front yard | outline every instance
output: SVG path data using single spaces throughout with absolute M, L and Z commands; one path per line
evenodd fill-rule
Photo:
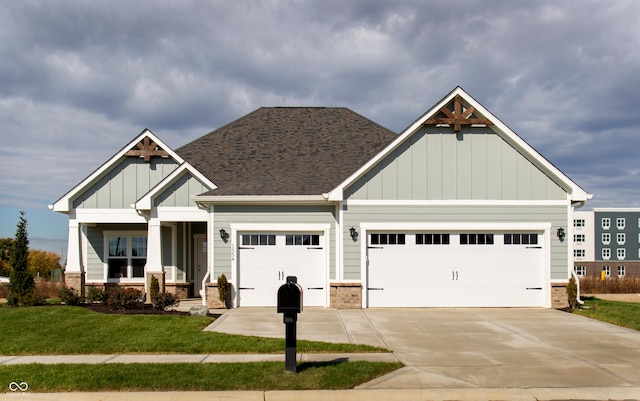
M 41 306 L 21 308 L 0 307 L 0 355 L 47 355 L 169 353 L 194 354 L 243 353 L 284 353 L 284 339 L 241 336 L 201 331 L 214 320 L 210 317 L 180 316 L 100 314 L 81 307 L 61 306 Z M 69 364 L 47 365 L 38 364 L 20 365 L 0 365 L 0 392 L 10 392 L 9 383 L 27 383 L 31 392 L 94 391 L 188 391 L 306 389 L 338 389 L 351 388 L 402 367 L 401 363 L 356 362 L 302 363 L 298 365 L 299 374 L 293 375 L 285 372 L 284 363 L 263 362 L 259 363 L 149 364 L 109 364 L 91 365 Z M 297 345 L 299 352 L 309 353 L 318 352 L 386 352 L 386 350 L 365 345 L 324 343 L 300 340 Z
M 573 313 L 594 319 L 640 331 L 640 303 L 623 302 L 602 300 L 597 298 L 585 298 L 585 308 L 581 309 L 576 309 Z

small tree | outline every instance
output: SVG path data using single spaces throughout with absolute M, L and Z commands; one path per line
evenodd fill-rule
M 13 306 L 31 305 L 35 303 L 34 290 L 35 283 L 33 277 L 28 269 L 29 243 L 27 231 L 27 221 L 24 217 L 25 211 L 20 211 L 20 220 L 17 226 L 16 236 L 11 249 L 10 262 L 12 269 L 10 276 L 8 303 Z
M 577 299 L 577 285 L 576 281 L 572 275 L 566 288 L 566 289 L 568 297 L 569 306 L 571 310 L 575 309 L 576 308 L 578 304 Z
M 223 274 L 218 277 L 217 281 L 217 285 L 219 298 L 222 303 L 226 308 L 227 302 L 227 294 L 228 282 L 225 275 Z
M 149 296 L 151 303 L 155 303 L 156 300 L 159 294 L 160 289 L 158 280 L 155 276 L 151 276 L 150 280 L 149 291 Z

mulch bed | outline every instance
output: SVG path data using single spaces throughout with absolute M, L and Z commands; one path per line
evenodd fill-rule
M 145 305 L 140 308 L 132 309 L 114 309 L 107 305 L 103 304 L 89 304 L 82 306 L 91 310 L 99 313 L 110 314 L 143 314 L 166 315 L 190 315 L 189 312 L 186 312 L 174 310 L 162 310 L 156 309 L 151 305 Z

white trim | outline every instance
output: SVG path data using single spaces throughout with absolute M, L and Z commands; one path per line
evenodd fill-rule
M 460 95 L 464 101 L 475 108 L 475 112 L 489 119 L 494 123 L 492 130 L 513 146 L 530 161 L 542 168 L 551 176 L 568 188 L 568 197 L 574 201 L 584 201 L 591 199 L 592 195 L 587 193 L 534 149 L 490 112 L 458 86 L 401 133 L 395 140 L 335 188 L 328 195 L 329 200 L 338 201 L 344 198 L 343 191 L 402 144 L 423 126 L 424 121 L 436 114 L 441 108 L 453 100 L 455 96 Z
M 274 223 L 276 224 L 268 223 L 230 223 L 230 229 L 238 231 L 268 231 L 272 232 L 281 231 L 324 231 L 330 228 L 330 223 L 313 223 L 309 224 L 305 223 Z
M 543 287 L 544 307 L 547 308 L 551 307 L 550 293 L 551 279 L 550 281 L 551 267 L 551 223 L 527 222 L 520 222 L 516 223 L 510 222 L 483 222 L 479 223 L 469 222 L 418 222 L 414 223 L 398 222 L 364 222 L 359 224 L 361 238 L 360 245 L 361 265 L 362 291 L 362 305 L 363 309 L 368 308 L 369 301 L 368 296 L 368 283 L 369 279 L 368 274 L 368 255 L 367 251 L 368 241 L 368 235 L 367 231 L 378 230 L 401 231 L 413 231 L 422 230 L 445 231 L 481 230 L 492 231 L 543 231 L 544 263 L 544 276 L 545 284 Z
M 327 204 L 328 202 L 326 198 L 322 195 L 249 195 L 245 196 L 241 195 L 229 196 L 209 196 L 197 195 L 190 198 L 198 204 L 204 205 L 209 203 L 214 204 L 235 204 L 239 203 L 248 204 Z
M 467 200 L 345 200 L 344 204 L 353 206 L 567 206 L 568 200 L 472 200 Z
M 146 137 L 148 137 L 159 146 L 168 153 L 169 157 L 173 158 L 179 165 L 185 161 L 167 145 L 148 129 L 145 129 L 125 146 L 86 178 L 55 202 L 49 208 L 56 212 L 67 213 L 72 209 L 72 200 L 80 193 L 100 179 L 117 163 L 127 157 L 125 154 Z
M 147 223 L 147 219 L 145 216 L 141 215 L 134 209 L 95 209 L 80 208 L 76 209 L 75 208 L 76 220 L 80 223 Z
M 152 189 L 136 202 L 134 207 L 139 210 L 151 210 L 154 197 L 169 187 L 185 174 L 189 173 L 198 180 L 210 190 L 218 187 L 187 162 L 184 162 L 170 174 L 153 187 Z
M 195 207 L 159 207 L 155 210 L 158 218 L 164 222 L 207 222 L 208 218 L 208 211 Z

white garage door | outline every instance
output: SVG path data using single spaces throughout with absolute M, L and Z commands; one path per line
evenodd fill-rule
M 239 235 L 239 275 L 238 279 L 239 297 L 239 306 L 277 306 L 277 292 L 280 286 L 285 283 L 287 276 L 296 276 L 298 283 L 303 287 L 303 306 L 325 306 L 326 300 L 325 291 L 327 279 L 325 237 L 322 233 L 263 233 L 243 233 Z
M 532 232 L 507 233 L 485 232 L 439 232 L 435 233 L 421 232 L 371 232 L 368 236 L 368 307 L 525 307 L 545 305 L 544 253 L 542 233 Z

